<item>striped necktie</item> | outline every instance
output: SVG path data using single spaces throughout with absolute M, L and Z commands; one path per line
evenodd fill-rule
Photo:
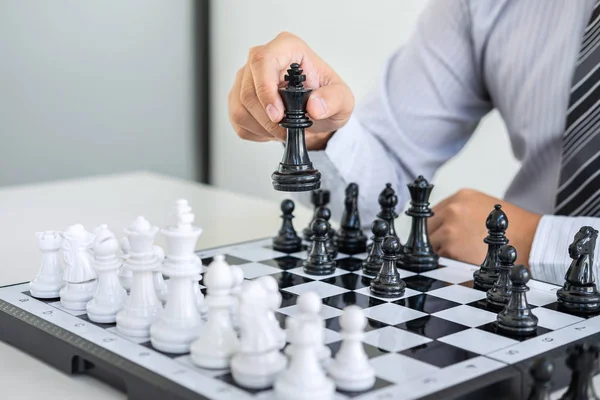
M 575 68 L 566 121 L 566 129 L 563 139 L 562 160 L 560 178 L 555 211 L 556 215 L 585 216 L 600 216 L 600 0 L 595 5 L 589 22 L 585 31 Z

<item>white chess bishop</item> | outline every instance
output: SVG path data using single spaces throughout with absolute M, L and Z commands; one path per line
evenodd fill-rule
M 64 286 L 63 277 L 63 269 L 60 255 L 60 251 L 62 243 L 62 238 L 59 232 L 54 231 L 36 232 L 38 247 L 41 253 L 41 260 L 40 267 L 34 279 L 30 282 L 29 286 L 31 295 L 36 298 L 46 299 L 59 297 L 59 290 Z
M 199 336 L 202 323 L 202 318 L 197 303 L 197 296 L 193 286 L 198 286 L 198 277 L 202 267 L 194 253 L 197 241 L 202 232 L 202 228 L 192 225 L 195 218 L 186 200 L 177 201 L 176 224 L 165 228 L 161 231 L 166 237 L 168 253 L 164 262 L 162 272 L 169 277 L 169 290 L 167 296 L 165 309 L 158 320 L 151 327 L 150 334 L 153 347 L 163 352 L 180 354 L 189 352 L 191 343 Z
M 121 263 L 117 255 L 119 244 L 114 234 L 108 229 L 107 225 L 100 225 L 95 231 L 96 237 L 93 243 L 94 260 L 93 264 L 98 276 L 98 283 L 96 292 L 93 298 L 86 306 L 88 317 L 91 321 L 102 323 L 114 323 L 116 319 L 116 315 L 123 307 L 127 298 L 127 293 L 121 285 L 119 281 L 118 272 Z
M 92 242 L 94 239 L 94 235 L 86 230 L 81 224 L 75 224 L 70 226 L 62 233 L 63 243 L 63 253 L 64 267 L 63 280 L 65 284 L 60 291 L 60 301 L 62 306 L 67 309 L 81 311 L 86 309 L 86 304 L 92 299 L 97 287 L 97 276 L 92 264 L 92 258 L 90 252 Z
M 154 272 L 161 267 L 160 260 L 155 251 L 153 243 L 159 228 L 151 225 L 144 217 L 139 215 L 125 231 L 130 247 L 129 254 L 125 261 L 127 267 L 132 271 L 131 288 L 125 307 L 116 315 L 117 330 L 124 335 L 139 338 L 148 338 L 150 334 L 150 326 L 156 321 L 163 309 L 162 304 L 156 294 L 154 283 Z

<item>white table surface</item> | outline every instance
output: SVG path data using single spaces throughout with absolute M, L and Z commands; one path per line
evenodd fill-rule
M 46 230 L 61 230 L 74 223 L 81 223 L 89 230 L 100 224 L 106 224 L 120 238 L 124 229 L 137 215 L 142 215 L 160 228 L 170 222 L 175 199 L 186 198 L 195 212 L 197 224 L 203 228 L 203 233 L 198 242 L 199 249 L 219 246 L 257 238 L 273 236 L 280 227 L 280 211 L 278 203 L 232 193 L 199 184 L 142 172 L 121 175 L 107 176 L 15 187 L 0 188 L 0 252 L 2 259 L 0 266 L 0 286 L 32 280 L 38 268 L 40 259 L 34 232 Z M 61 399 L 126 399 L 126 395 L 95 379 L 84 376 L 69 376 L 0 341 L 0 379 L 3 383 L 0 399 Z M 294 223 L 297 230 L 302 229 L 311 219 L 312 211 L 297 204 Z M 157 236 L 157 244 L 163 245 L 161 234 Z

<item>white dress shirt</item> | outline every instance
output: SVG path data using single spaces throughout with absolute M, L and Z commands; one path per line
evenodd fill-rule
M 332 137 L 325 150 L 310 152 L 311 160 L 322 173 L 323 186 L 332 192 L 332 214 L 336 219 L 341 215 L 345 185 L 351 181 L 359 184 L 361 221 L 367 229 L 380 209 L 376 198 L 387 182 L 393 183 L 402 209 L 409 199 L 405 185 L 421 174 L 430 181 L 439 167 L 459 152 L 471 136 L 481 119 L 493 109 L 497 109 L 505 122 L 515 156 L 522 165 L 504 196 L 506 201 L 543 215 L 535 236 L 529 260 L 533 278 L 562 285 L 570 260 L 567 249 L 579 227 L 587 224 L 600 230 L 600 218 L 553 216 L 553 212 L 561 164 L 561 149 L 573 72 L 582 37 L 596 0 L 432 0 L 423 12 L 409 41 L 387 60 L 377 87 L 366 99 L 358 104 L 349 122 Z M 307 196 L 300 196 L 299 201 L 307 202 Z M 598 264 L 593 270 L 598 277 Z M 488 151 L 495 151 L 491 142 Z M 488 168 L 503 168 L 492 164 Z

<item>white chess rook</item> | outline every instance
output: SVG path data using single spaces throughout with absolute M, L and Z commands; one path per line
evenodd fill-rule
M 229 367 L 230 360 L 239 347 L 239 341 L 232 324 L 230 312 L 232 301 L 230 293 L 233 286 L 234 280 L 230 266 L 226 263 L 223 255 L 216 255 L 204 276 L 204 283 L 207 289 L 206 303 L 208 307 L 207 321 L 201 328 L 199 337 L 190 345 L 190 353 L 192 362 L 199 367 L 210 369 L 220 369 Z
M 86 310 L 87 303 L 92 299 L 97 287 L 97 276 L 92 264 L 92 258 L 89 251 L 95 236 L 91 233 L 86 231 L 81 224 L 75 224 L 70 226 L 62 233 L 63 241 L 63 258 L 65 266 L 63 276 L 64 285 L 59 292 L 61 305 L 65 308 L 70 310 L 81 311 Z
M 63 277 L 63 270 L 60 258 L 60 250 L 62 243 L 62 238 L 59 232 L 53 231 L 42 232 L 36 233 L 38 247 L 41 253 L 41 260 L 40 267 L 35 278 L 29 283 L 30 292 L 33 297 L 44 299 L 54 298 L 58 298 L 60 289 L 64 286 Z
M 366 318 L 361 308 L 354 305 L 345 308 L 340 319 L 340 323 L 342 330 L 341 335 L 343 339 L 342 344 L 333 361 L 328 368 L 329 375 L 333 378 L 337 388 L 346 391 L 363 391 L 368 389 L 374 385 L 376 378 L 374 369 L 370 364 L 364 350 L 362 342 L 366 325 Z
M 125 306 L 116 316 L 117 330 L 124 335 L 139 338 L 147 338 L 150 334 L 150 326 L 159 316 L 162 311 L 162 305 L 155 292 L 153 273 L 160 268 L 160 262 L 154 250 L 153 243 L 158 227 L 152 226 L 147 220 L 140 216 L 125 230 L 131 248 L 126 261 L 127 267 L 133 272 L 131 290 Z
M 102 323 L 114 323 L 116 319 L 116 315 L 123 307 L 127 298 L 127 293 L 120 283 L 118 275 L 118 270 L 121 264 L 117 255 L 119 245 L 116 238 L 113 233 L 109 231 L 107 225 L 101 225 L 95 230 L 96 238 L 93 243 L 94 257 L 94 262 L 93 264 L 98 276 L 98 284 L 96 292 L 93 298 L 86 306 L 88 317 L 91 321 Z
M 179 200 L 178 205 L 177 224 L 166 228 L 161 231 L 166 236 L 168 253 L 164 263 L 162 272 L 170 278 L 165 310 L 160 317 L 151 327 L 150 333 L 152 345 L 160 351 L 180 354 L 189 352 L 191 343 L 198 337 L 202 323 L 202 319 L 197 302 L 197 296 L 193 286 L 198 286 L 197 281 L 202 268 L 198 258 L 194 253 L 197 241 L 203 229 L 191 225 L 194 217 L 189 207 L 183 208 Z

